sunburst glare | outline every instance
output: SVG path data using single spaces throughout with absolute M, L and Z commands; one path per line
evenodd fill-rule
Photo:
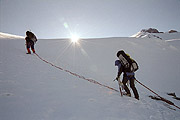
M 80 39 L 78 35 L 74 34 L 72 34 L 71 37 L 71 42 L 74 43 L 78 43 L 78 42 Z

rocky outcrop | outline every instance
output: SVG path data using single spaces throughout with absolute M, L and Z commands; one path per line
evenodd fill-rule
M 174 30 L 169 30 L 168 33 L 176 33 L 178 31 Z
M 157 29 L 153 28 L 148 28 L 150 29 L 144 29 L 140 31 L 142 32 L 155 33 L 160 33 Z

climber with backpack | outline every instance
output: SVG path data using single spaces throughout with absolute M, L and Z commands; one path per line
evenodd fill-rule
M 131 57 L 127 54 L 122 50 L 121 50 L 117 52 L 117 56 L 119 59 L 115 61 L 115 66 L 118 66 L 118 74 L 116 78 L 116 79 L 119 83 L 120 79 L 120 74 L 121 76 L 122 72 L 124 73 L 122 83 L 127 96 L 131 96 L 130 90 L 129 89 L 126 84 L 127 84 L 128 80 L 130 84 L 130 86 L 134 94 L 135 98 L 139 100 L 139 95 L 135 86 L 134 82 L 136 78 L 135 79 L 135 74 L 134 72 L 138 70 L 138 65 L 136 61 L 131 58 L 129 58 Z
M 34 46 L 37 40 L 36 36 L 32 33 L 32 32 L 28 31 L 26 33 L 26 39 L 25 37 L 26 42 L 27 54 L 31 54 L 30 47 L 33 52 L 34 53 L 35 53 L 35 49 Z

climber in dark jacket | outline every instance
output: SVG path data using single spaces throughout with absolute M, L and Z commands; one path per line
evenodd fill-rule
M 117 81 L 119 79 L 121 74 L 123 73 L 121 72 L 125 73 L 123 75 L 123 80 L 122 81 L 124 88 L 125 92 L 126 90 L 126 95 L 128 96 L 132 96 L 131 95 L 130 91 L 126 84 L 128 81 L 129 79 L 130 83 L 130 87 L 132 88 L 135 98 L 139 100 L 139 96 L 136 88 L 134 82 L 136 78 L 135 77 L 135 73 L 133 72 L 129 73 L 131 72 L 124 72 L 123 67 L 120 61 L 121 60 L 116 60 L 115 62 L 115 66 L 118 66 L 118 74 L 116 78 Z
M 33 52 L 34 54 L 35 52 L 35 50 L 34 45 L 37 40 L 36 36 L 32 33 L 32 32 L 28 31 L 26 33 L 26 39 L 25 37 L 26 42 L 27 54 L 31 54 L 30 47 Z

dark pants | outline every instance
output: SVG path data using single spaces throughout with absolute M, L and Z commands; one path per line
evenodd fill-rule
M 27 49 L 29 49 L 31 46 L 31 49 L 34 49 L 34 42 L 32 41 L 27 41 L 26 44 Z
M 128 81 L 129 79 L 130 83 L 130 86 L 133 91 L 134 95 L 136 99 L 139 99 L 139 96 L 136 88 L 134 83 L 135 79 L 135 77 L 133 76 L 125 76 L 127 77 L 123 77 L 122 83 L 123 81 L 124 88 L 128 95 L 129 93 L 130 95 L 130 91 L 126 84 Z

